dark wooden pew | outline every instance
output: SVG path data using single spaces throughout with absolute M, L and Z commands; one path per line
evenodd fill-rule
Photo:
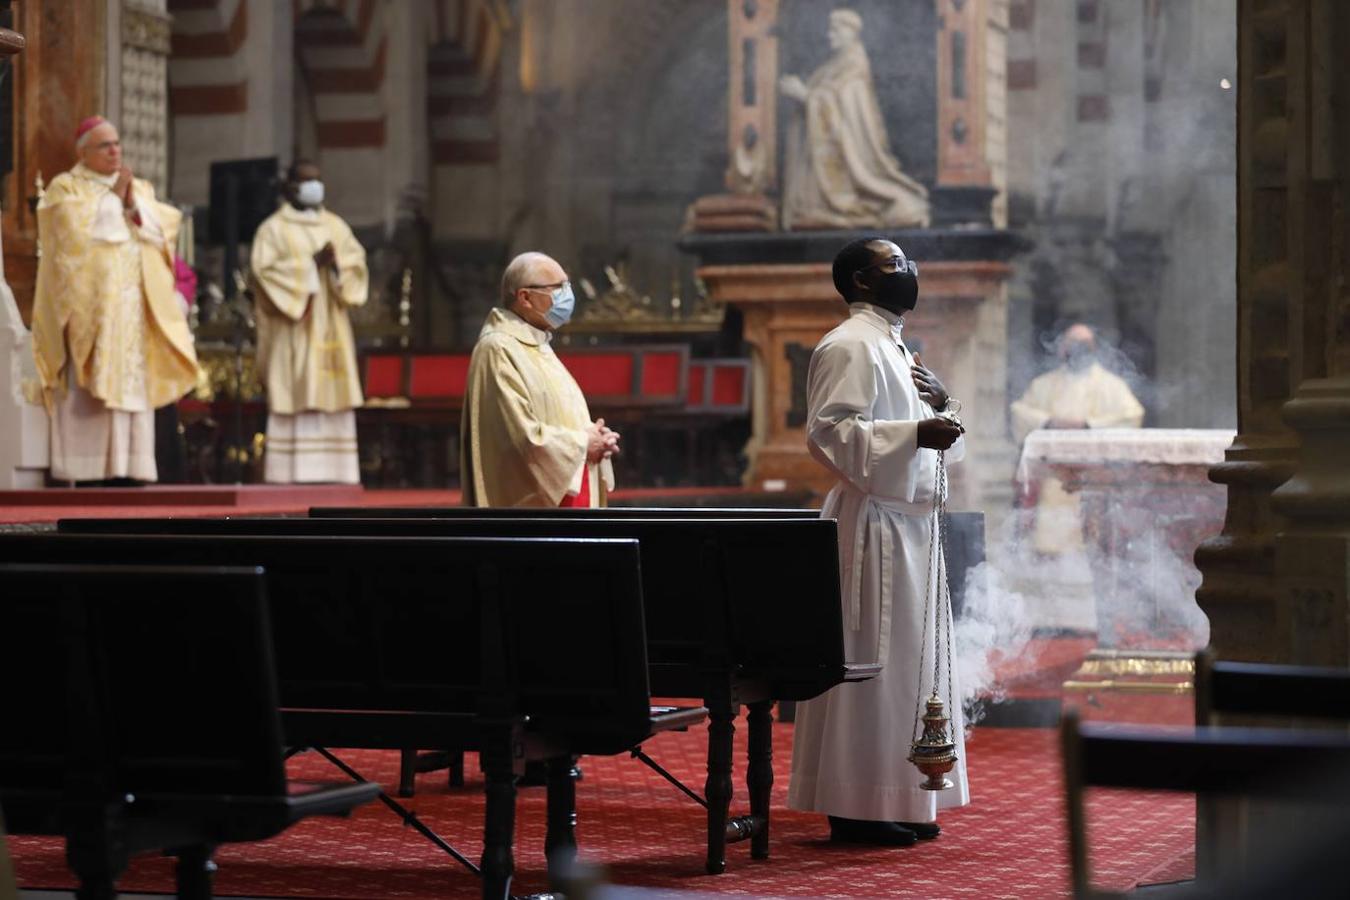
M 482 865 L 485 897 L 507 897 L 511 877 L 515 778 L 525 760 L 549 760 L 549 864 L 562 866 L 575 851 L 573 784 L 566 775 L 573 754 L 613 754 L 630 750 L 655 732 L 702 721 L 704 710 L 652 711 L 648 686 L 638 554 L 636 541 L 273 536 L 0 535 L 0 561 L 20 560 L 143 563 L 164 560 L 201 565 L 253 564 L 266 567 L 286 741 L 294 746 L 400 749 L 411 746 L 477 748 L 489 794 Z
M 820 518 L 820 511 L 815 509 L 759 508 L 611 507 L 592 509 L 570 509 L 431 507 L 390 506 L 386 507 L 312 507 L 309 512 L 311 518 L 598 518 L 638 519 L 665 518 L 683 519 L 716 518 L 745 519 Z M 945 529 L 947 561 L 954 615 L 960 619 L 971 569 L 985 560 L 985 519 L 983 511 L 955 511 L 946 513 Z
M 1206 726 L 1188 730 L 1080 723 L 1076 711 L 1067 711 L 1060 726 L 1066 788 L 1073 892 L 1078 899 L 1124 896 L 1094 891 L 1091 886 L 1084 795 L 1089 786 L 1204 793 L 1214 795 L 1276 798 L 1342 810 L 1350 800 L 1350 739 L 1343 732 Z
M 62 530 L 94 532 L 297 535 L 468 536 L 608 538 L 635 538 L 640 542 L 651 686 L 656 697 L 699 698 L 709 711 L 708 775 L 705 791 L 708 813 L 708 872 L 724 871 L 726 840 L 750 839 L 753 858 L 769 857 L 769 797 L 772 784 L 771 707 L 776 700 L 807 700 L 838 684 L 875 677 L 880 663 L 846 663 L 840 595 L 836 522 L 812 516 L 759 519 L 707 518 L 562 517 L 553 515 L 530 518 L 282 519 L 62 520 Z M 748 706 L 749 747 L 746 777 L 751 816 L 729 819 L 734 721 L 742 705 Z
M 409 518 L 413 519 L 480 518 L 633 518 L 643 519 L 664 518 L 688 519 L 693 518 L 772 519 L 820 518 L 820 511 L 813 509 L 749 508 L 608 507 L 598 508 L 486 508 L 455 506 L 425 507 L 386 506 L 382 507 L 310 507 L 309 518 Z
M 1195 701 L 1197 725 L 1215 725 L 1217 715 L 1268 716 L 1341 720 L 1350 721 L 1350 669 L 1218 661 L 1207 651 L 1196 655 Z
M 111 897 L 131 855 L 160 849 L 177 856 L 178 896 L 195 898 L 211 896 L 210 858 L 218 844 L 266 839 L 311 815 L 342 815 L 377 796 L 379 785 L 287 786 L 263 572 L 255 568 L 203 568 L 0 565 L 0 682 L 8 686 L 0 730 L 0 806 L 11 833 L 65 836 L 68 863 L 80 881 L 80 897 Z

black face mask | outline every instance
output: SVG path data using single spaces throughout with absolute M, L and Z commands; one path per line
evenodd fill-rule
M 876 304 L 898 315 L 913 310 L 916 306 L 918 295 L 918 279 L 915 271 L 901 270 L 894 272 L 878 272 L 873 290 Z

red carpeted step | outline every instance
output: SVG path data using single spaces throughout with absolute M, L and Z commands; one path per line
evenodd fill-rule
M 824 817 L 785 809 L 792 726 L 779 724 L 774 731 L 773 859 L 752 862 L 745 843 L 729 847 L 727 873 L 713 877 L 703 873 L 704 812 L 645 766 L 626 757 L 586 758 L 577 793 L 582 858 L 601 864 L 617 883 L 742 894 L 826 897 L 994 897 L 1041 898 L 1065 895 L 1068 879 L 1061 770 L 1055 731 L 1043 729 L 977 729 L 967 746 L 974 804 L 942 815 L 943 836 L 913 848 L 868 850 L 829 844 Z M 477 898 L 479 886 L 472 876 L 377 804 L 360 809 L 350 820 L 307 820 L 271 842 L 221 848 L 216 886 L 220 895 L 352 898 Z M 1088 803 L 1096 884 L 1125 890 L 1194 848 L 1193 797 L 1095 790 Z M 444 772 L 421 775 L 412 808 L 472 859 L 481 852 L 482 781 L 470 756 L 465 789 L 447 789 Z M 517 893 L 545 889 L 543 788 L 521 789 L 516 831 Z M 70 887 L 60 840 L 10 838 L 20 883 L 26 887 Z M 705 775 L 705 730 L 658 735 L 645 748 L 658 761 L 700 791 Z M 173 882 L 169 859 L 139 857 L 118 886 L 125 890 L 170 892 Z M 369 777 L 391 787 L 397 783 L 397 753 L 350 751 L 339 754 Z M 293 778 L 332 781 L 335 772 L 313 753 L 291 760 Z M 744 811 L 744 719 L 737 723 L 737 793 L 732 810 Z M 908 748 L 895 748 L 900 760 Z

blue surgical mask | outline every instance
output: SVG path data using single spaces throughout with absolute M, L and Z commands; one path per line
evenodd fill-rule
M 575 297 L 569 281 L 551 293 L 552 301 L 552 306 L 545 314 L 546 320 L 555 328 L 560 328 L 569 322 L 573 313 L 575 302 Z
M 317 180 L 306 180 L 298 184 L 296 190 L 296 199 L 299 205 L 308 208 L 316 208 L 322 205 L 325 197 L 324 182 Z

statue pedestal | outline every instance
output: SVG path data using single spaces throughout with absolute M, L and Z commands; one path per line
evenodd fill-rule
M 697 271 L 713 300 L 731 305 L 743 314 L 744 332 L 755 364 L 754 423 L 746 485 L 758 489 L 812 490 L 822 495 L 834 481 L 826 469 L 810 457 L 806 444 L 806 378 L 810 355 L 820 338 L 848 314 L 831 280 L 831 262 L 838 249 L 858 235 L 851 232 L 796 232 L 779 234 L 697 235 L 684 239 L 683 248 L 698 254 L 704 264 Z M 951 468 L 951 508 L 982 508 L 1010 482 L 1012 454 L 1006 436 L 1004 285 L 1010 270 L 1002 260 L 1014 249 L 1007 234 L 990 230 L 949 231 L 915 230 L 892 236 L 920 264 L 920 306 L 906 317 L 906 342 L 943 380 L 952 396 L 961 398 L 967 431 L 967 461 Z

